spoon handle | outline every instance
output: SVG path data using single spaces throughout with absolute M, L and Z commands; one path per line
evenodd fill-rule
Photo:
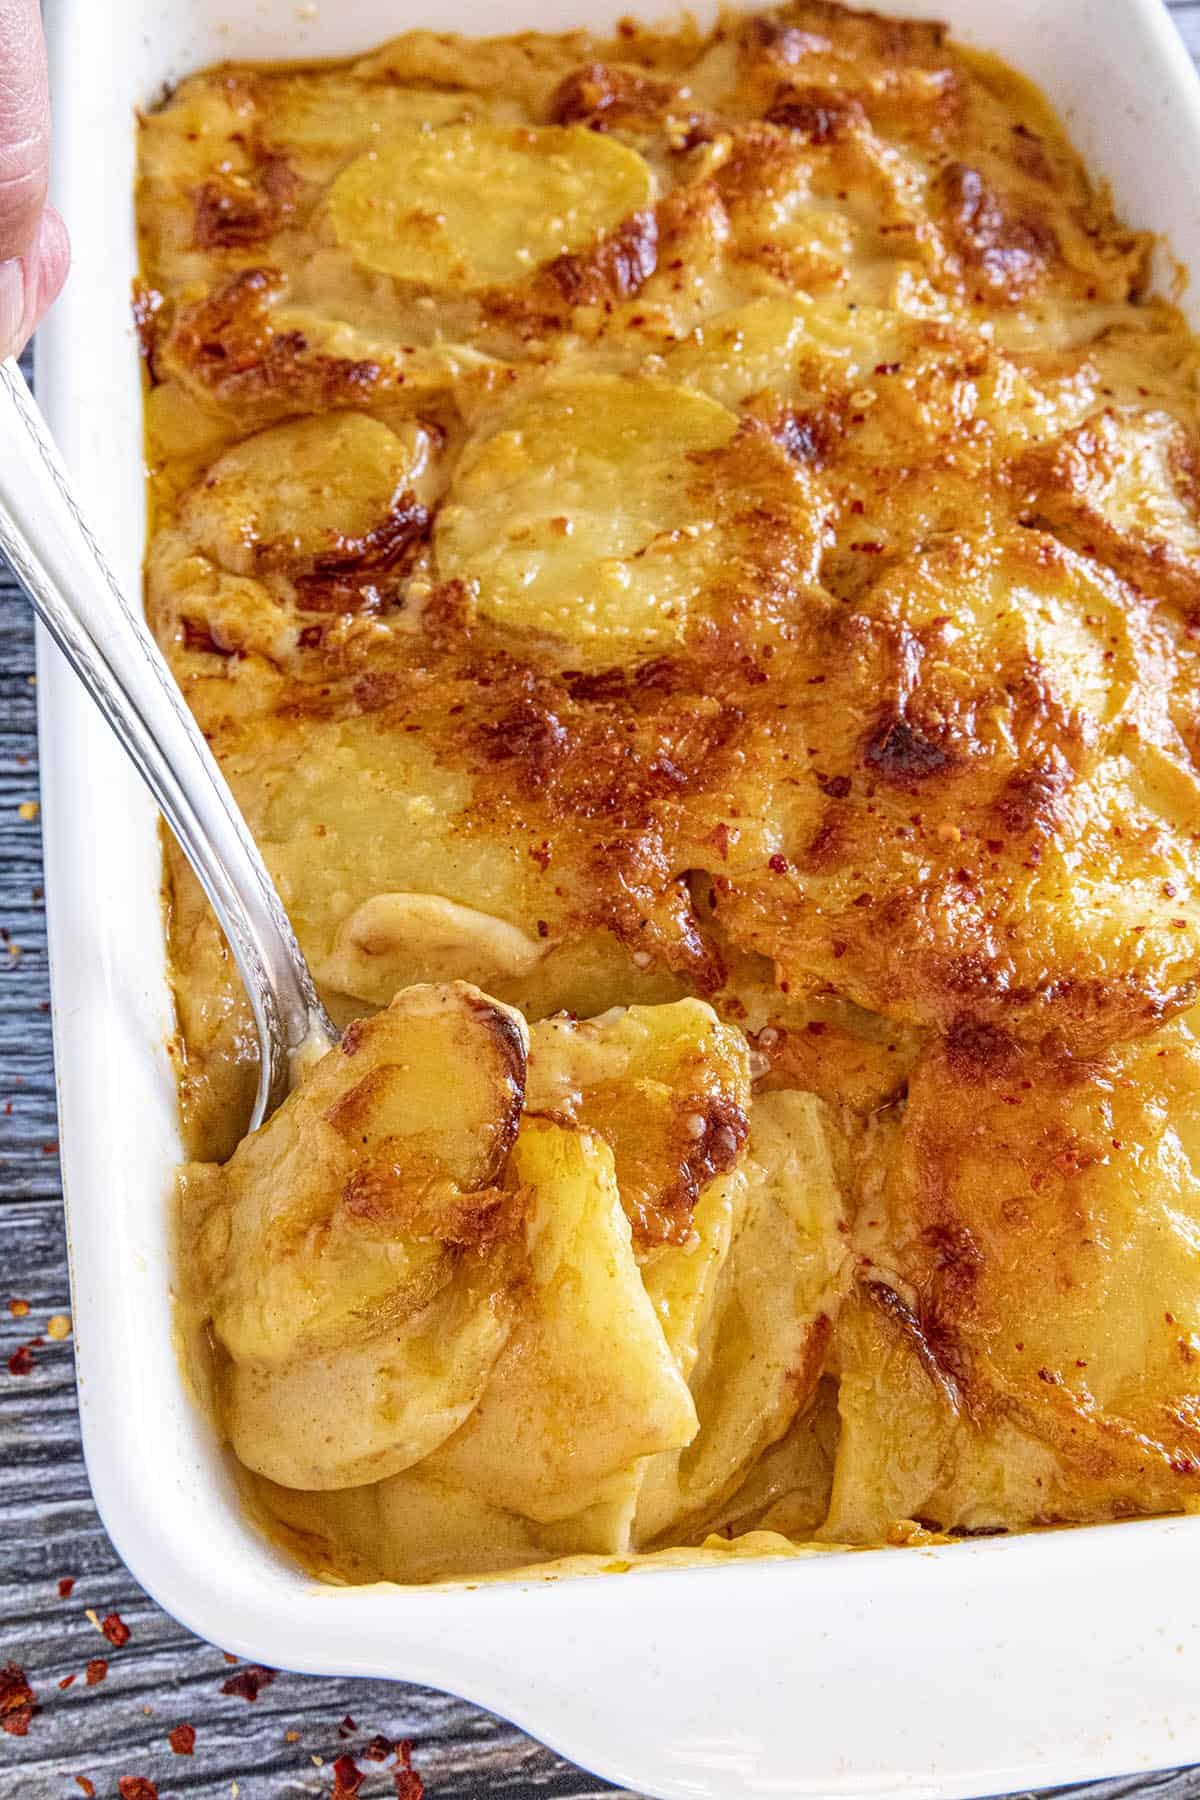
M 146 625 L 124 595 L 77 506 L 63 465 L 15 360 L 0 361 L 0 544 L 39 615 L 147 784 L 213 907 L 239 969 L 254 1015 L 261 1051 L 258 1090 L 250 1129 L 255 1129 L 289 1091 L 292 1057 L 316 1039 L 332 1043 L 336 1036 L 273 883 L 223 776 Z

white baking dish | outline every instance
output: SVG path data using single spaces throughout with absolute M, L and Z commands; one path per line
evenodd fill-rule
M 153 808 L 56 654 L 42 644 L 40 706 L 55 1027 L 83 1434 L 95 1497 L 119 1551 L 153 1596 L 191 1628 L 246 1657 L 309 1672 L 393 1676 L 445 1687 L 501 1712 L 605 1776 L 656 1796 L 979 1795 L 1200 1759 L 1200 1519 L 1152 1522 L 910 1552 L 880 1551 L 738 1566 L 441 1590 L 320 1588 L 276 1557 L 244 1522 L 210 1433 L 182 1394 L 171 1343 L 165 1195 L 177 1153 Z M 52 0 L 48 9 L 56 95 L 56 197 L 74 234 L 75 273 L 39 345 L 38 394 L 120 576 L 136 589 L 143 536 L 139 385 L 127 300 L 134 270 L 132 110 L 191 67 L 226 56 L 285 58 L 351 52 L 415 23 L 473 31 L 611 23 L 629 0 L 292 0 Z M 1129 218 L 1166 234 L 1178 258 L 1200 269 L 1200 85 L 1157 0 L 942 0 L 939 10 L 964 38 L 999 51 L 1046 87 Z M 672 10 L 643 0 L 644 16 Z

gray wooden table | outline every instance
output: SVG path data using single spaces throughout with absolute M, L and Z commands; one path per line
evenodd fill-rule
M 28 1374 L 8 1374 L 7 1360 L 69 1308 L 58 1161 L 38 820 L 27 816 L 38 792 L 33 636 L 27 608 L 0 565 L 0 1664 L 11 1658 L 25 1669 L 38 1705 L 25 1736 L 0 1735 L 0 1800 L 57 1800 L 82 1793 L 81 1775 L 105 1798 L 117 1796 L 120 1777 L 143 1776 L 155 1782 L 160 1795 L 252 1800 L 331 1795 L 336 1757 L 364 1748 L 374 1735 L 410 1740 L 430 1800 L 577 1800 L 618 1791 L 569 1765 L 504 1722 L 460 1701 L 409 1685 L 280 1676 L 252 1703 L 221 1688 L 235 1674 L 218 1648 L 195 1639 L 161 1611 L 123 1570 L 92 1504 L 80 1449 L 71 1343 L 49 1339 L 32 1350 Z M 1200 1797 L 1200 1768 L 1068 1790 L 1074 1795 L 1112 1797 L 1153 1793 L 1166 1800 Z M 1172 11 L 1193 55 L 1200 59 L 1200 0 L 1173 0 Z M 368 1762 L 362 1800 L 395 1793 L 389 1771 Z M 115 1611 L 130 1629 L 129 1642 L 115 1648 L 95 1628 Z M 181 1723 L 195 1727 L 192 1755 L 174 1754 L 167 1734 Z M 107 1664 L 104 1680 L 88 1685 L 86 1670 L 100 1658 Z M 29 1302 L 28 1316 L 13 1317 L 9 1298 Z

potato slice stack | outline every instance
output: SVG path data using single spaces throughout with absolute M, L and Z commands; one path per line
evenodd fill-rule
M 698 1001 L 620 1011 L 585 1024 L 554 1018 L 526 1033 L 517 1015 L 463 983 L 410 988 L 325 1057 L 277 1115 L 223 1167 L 197 1166 L 185 1188 L 185 1224 L 198 1246 L 193 1289 L 210 1307 L 222 1415 L 233 1446 L 272 1515 L 321 1544 L 328 1566 L 409 1580 L 576 1552 L 615 1555 L 705 1529 L 765 1447 L 788 1431 L 816 1394 L 846 1273 L 842 1186 L 821 1101 L 790 1091 L 752 1102 L 745 1041 Z

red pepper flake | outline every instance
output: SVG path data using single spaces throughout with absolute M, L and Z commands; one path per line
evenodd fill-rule
M 230 1665 L 236 1665 L 239 1659 L 236 1656 L 229 1653 L 223 1653 L 223 1658 L 226 1663 Z
M 22 1737 L 26 1735 L 36 1707 L 35 1695 L 22 1667 L 10 1659 L 0 1670 L 0 1728 L 11 1735 Z
M 101 1630 L 103 1634 L 113 1646 L 119 1648 L 124 1646 L 129 1640 L 131 1636 L 130 1629 L 115 1611 L 106 1616 L 101 1623 Z
M 171 1729 L 168 1734 L 168 1740 L 174 1754 L 178 1755 L 189 1756 L 193 1755 L 196 1738 L 196 1731 L 192 1725 L 185 1723 Z
M 346 1714 L 338 1728 L 339 1736 L 344 1739 L 354 1735 L 358 1728 L 351 1715 Z
M 789 865 L 786 857 L 778 852 L 769 857 L 769 867 L 774 873 L 783 874 L 788 872 Z
M 27 1299 L 11 1298 L 8 1303 L 10 1314 L 14 1317 L 25 1317 L 30 1313 L 31 1304 Z
M 411 1757 L 412 1745 L 410 1740 L 400 1740 L 395 1747 L 397 1762 L 400 1766 L 394 1772 L 397 1800 L 424 1800 L 425 1790 L 424 1783 L 420 1775 L 413 1769 Z
M 22 1345 L 8 1358 L 8 1369 L 11 1376 L 27 1376 L 33 1371 L 34 1362 L 29 1345 Z
M 87 1776 L 77 1775 L 75 1778 L 76 1783 L 80 1788 L 88 1800 L 94 1800 L 96 1790 L 93 1782 Z
M 100 1657 L 89 1661 L 86 1668 L 86 1683 L 88 1687 L 98 1686 L 105 1681 L 108 1671 L 108 1662 Z
M 384 1763 L 392 1752 L 393 1747 L 389 1739 L 382 1734 L 376 1734 L 366 1748 L 364 1754 L 367 1759 L 376 1763 Z
M 64 1691 L 70 1687 L 77 1679 L 76 1674 L 72 1673 L 59 1680 L 58 1685 L 60 1691 Z
M 359 1792 L 365 1776 L 357 1767 L 353 1758 L 348 1753 L 336 1758 L 333 1764 L 335 1783 L 333 1791 L 333 1800 L 349 1800 Z
M 158 1800 L 158 1791 L 154 1782 L 142 1776 L 125 1776 L 118 1779 L 118 1790 L 122 1800 Z
M 224 1694 L 241 1697 L 250 1702 L 255 1702 L 263 1688 L 271 1684 L 276 1679 L 277 1671 L 264 1666 L 251 1664 L 241 1669 L 222 1684 L 220 1691 Z
M 73 1591 L 75 1584 L 75 1578 L 71 1577 L 64 1577 L 59 1579 L 58 1584 L 58 1594 L 60 1598 L 65 1599 L 69 1598 Z
M 58 1140 L 52 1140 L 41 1145 L 42 1154 L 48 1156 L 53 1156 L 58 1154 L 59 1148 L 59 1144 Z

